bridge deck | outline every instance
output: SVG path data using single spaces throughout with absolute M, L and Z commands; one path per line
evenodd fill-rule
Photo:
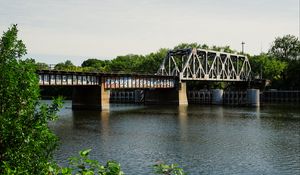
M 109 73 L 105 73 L 83 72 L 65 71 L 45 70 L 38 70 L 37 74 L 39 75 L 39 82 L 40 86 L 99 86 L 103 84 L 105 89 L 133 89 L 156 88 L 175 88 L 176 77 L 172 76 L 151 75 L 145 74 L 131 74 Z

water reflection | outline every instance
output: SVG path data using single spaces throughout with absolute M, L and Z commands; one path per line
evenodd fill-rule
M 258 107 L 255 107 L 256 111 L 256 118 L 259 119 L 260 119 L 260 106 L 256 106 Z
M 182 139 L 186 138 L 187 126 L 188 119 L 187 116 L 188 118 L 187 114 L 188 106 L 186 105 L 182 105 L 178 107 L 178 115 L 179 119 L 180 131 L 180 135 Z
M 108 137 L 108 135 L 110 131 L 109 122 L 109 118 L 110 112 L 108 111 L 102 111 L 100 115 L 101 123 L 101 133 L 103 136 L 104 137 Z
M 56 123 L 52 123 L 51 127 L 60 138 L 62 144 L 55 157 L 60 164 L 66 164 L 66 158 L 76 154 L 80 149 L 92 148 L 91 157 L 102 162 L 112 159 L 119 161 L 127 174 L 151 174 L 151 166 L 158 161 L 164 161 L 168 163 L 177 163 L 181 165 L 191 174 L 300 174 L 300 168 L 300 135 L 299 131 L 300 125 L 300 108 L 263 106 L 259 108 L 247 108 L 191 105 L 187 106 L 142 106 L 118 105 L 112 107 L 110 112 L 88 111 L 73 111 L 69 108 L 63 109 L 60 114 L 60 118 Z

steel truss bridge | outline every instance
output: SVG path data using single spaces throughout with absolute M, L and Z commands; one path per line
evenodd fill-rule
M 251 67 L 248 59 L 246 56 L 222 52 L 213 51 L 211 50 L 197 49 L 185 49 L 173 50 L 169 51 L 156 74 L 164 76 L 178 76 L 180 81 L 194 80 L 203 81 L 251 81 Z

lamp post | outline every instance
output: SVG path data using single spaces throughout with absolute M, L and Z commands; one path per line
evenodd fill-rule
M 243 40 L 241 44 L 242 44 L 242 54 L 244 54 L 244 46 L 245 42 Z

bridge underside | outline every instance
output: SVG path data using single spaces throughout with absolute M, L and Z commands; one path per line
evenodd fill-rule
M 169 104 L 186 105 L 188 104 L 186 87 L 186 83 L 180 83 L 178 88 L 175 89 L 175 88 L 167 90 L 168 89 L 146 89 L 145 92 L 145 104 Z

